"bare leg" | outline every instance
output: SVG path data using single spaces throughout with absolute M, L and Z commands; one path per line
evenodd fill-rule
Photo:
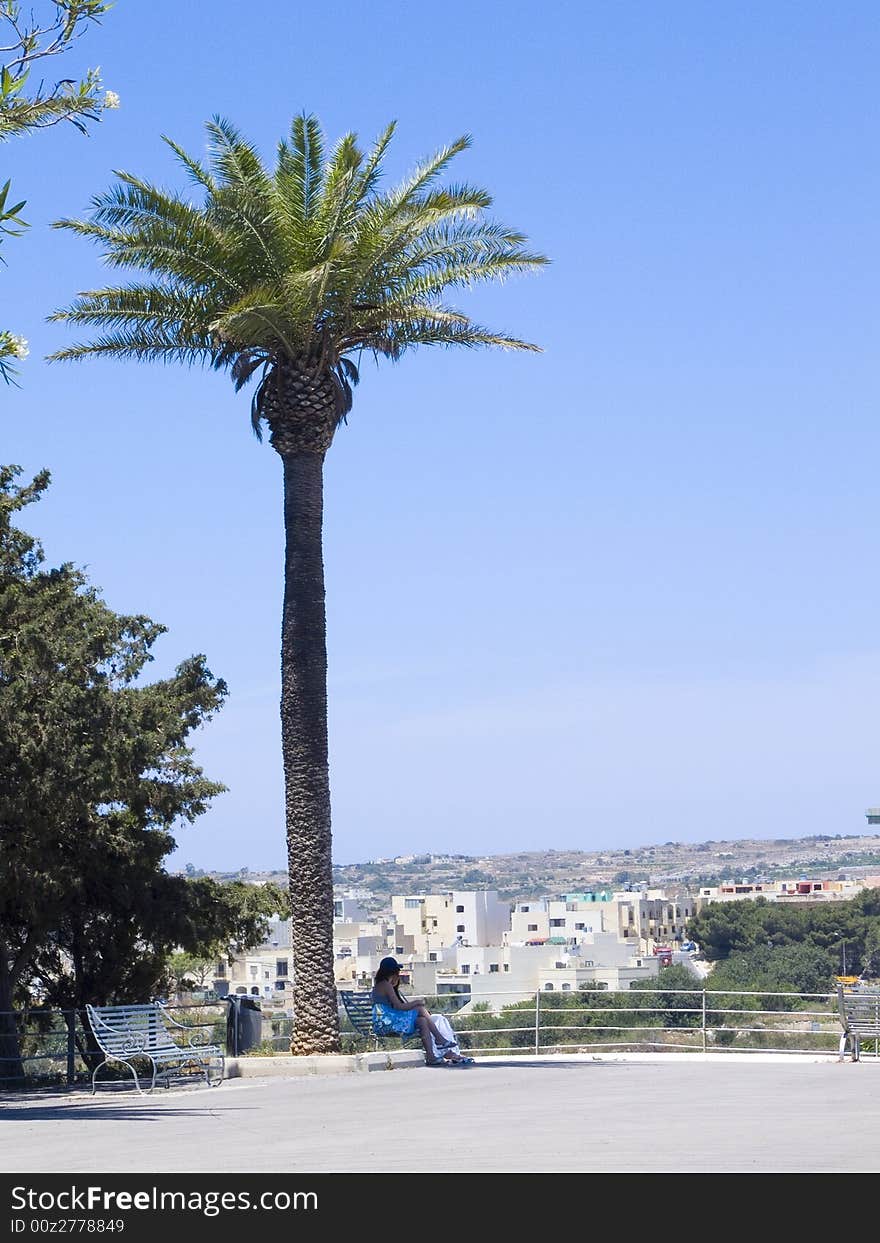
M 419 1007 L 418 1013 L 419 1017 L 418 1022 L 423 1019 L 426 1021 L 428 1030 L 440 1046 L 446 1043 L 446 1038 L 440 1032 L 431 1020 L 429 1013 L 424 1007 Z
M 426 1058 L 428 1062 L 433 1062 L 435 1058 L 431 1036 L 433 1035 L 430 1029 L 434 1027 L 426 1017 L 420 1013 L 416 1020 L 416 1023 L 425 1052 Z

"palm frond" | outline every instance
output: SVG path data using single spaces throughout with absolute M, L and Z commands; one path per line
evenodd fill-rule
M 209 340 L 197 337 L 187 341 L 175 335 L 152 329 L 147 334 L 141 335 L 134 331 L 119 331 L 102 336 L 91 342 L 73 344 L 48 356 L 48 361 L 77 361 L 94 356 L 111 356 L 116 358 L 166 362 L 181 361 L 191 364 L 197 363 L 208 364 L 212 362 L 215 351 Z
M 66 322 L 78 324 L 117 326 L 138 323 L 143 331 L 150 324 L 167 332 L 176 328 L 189 340 L 197 332 L 205 334 L 210 330 L 204 301 L 187 295 L 180 289 L 153 284 L 147 285 L 132 284 L 124 286 L 85 291 L 66 309 L 57 311 L 48 317 L 50 322 Z
M 168 136 L 161 135 L 162 140 L 169 146 L 189 173 L 192 180 L 203 187 L 212 195 L 216 192 L 218 187 L 216 181 L 202 163 L 189 154 Z
M 208 148 L 210 163 L 220 184 L 252 189 L 261 184 L 267 185 L 269 179 L 258 153 L 253 145 L 243 140 L 238 130 L 228 120 L 216 115 L 206 126 L 209 138 Z
M 276 183 L 284 188 L 285 196 L 300 222 L 307 224 L 311 219 L 322 190 L 324 174 L 324 149 L 323 136 L 320 125 L 314 116 L 302 114 L 293 119 L 289 140 L 279 143 L 277 156 Z
M 392 120 L 378 137 L 364 163 L 359 184 L 357 188 L 357 201 L 359 206 L 375 192 L 382 174 L 382 161 L 395 131 L 397 122 Z

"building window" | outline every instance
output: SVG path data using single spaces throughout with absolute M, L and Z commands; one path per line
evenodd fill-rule
M 554 985 L 551 981 L 544 984 L 544 991 L 554 991 Z
M 433 962 L 437 962 L 437 956 L 436 952 L 429 952 L 429 961 Z
M 565 969 L 568 964 L 561 961 L 557 961 L 554 965 L 556 969 Z
M 456 932 L 461 934 L 465 932 L 465 925 L 457 925 L 456 928 Z
M 457 905 L 456 908 L 456 913 L 464 913 L 465 907 L 462 905 Z
M 225 961 L 221 961 L 217 963 L 216 974 L 218 978 L 225 978 L 227 969 Z
M 558 918 L 556 919 L 551 919 L 549 922 L 551 927 L 564 927 L 566 922 L 564 918 Z
M 257 979 L 259 972 L 259 967 L 256 965 L 251 965 L 249 969 L 250 977 L 253 979 Z
M 575 930 L 584 930 L 585 928 L 585 924 L 583 923 L 576 923 L 575 926 Z
M 505 963 L 503 967 L 504 972 L 509 972 L 510 969 L 509 964 Z
M 287 959 L 278 959 L 276 962 L 276 977 L 286 977 L 288 974 L 288 966 Z
M 530 905 L 521 905 L 519 909 L 521 913 L 529 913 L 530 909 Z
M 489 965 L 489 973 L 499 973 L 499 965 L 495 963 Z
M 561 984 L 562 991 L 571 991 L 571 986 L 569 982 L 565 982 Z
M 421 905 L 421 901 L 417 898 L 406 898 L 404 902 L 405 909 L 419 909 Z
M 470 964 L 463 964 L 460 968 L 461 974 L 466 975 L 470 974 Z
M 532 932 L 538 932 L 538 924 L 528 924 L 527 927 L 527 931 Z

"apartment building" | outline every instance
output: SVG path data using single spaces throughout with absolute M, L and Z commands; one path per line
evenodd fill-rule
M 596 894 L 569 894 L 560 899 L 532 899 L 515 903 L 511 914 L 510 927 L 506 940 L 509 944 L 525 944 L 546 941 L 564 941 L 579 940 L 588 933 L 604 931 L 606 922 L 603 913 L 603 905 L 611 899 L 611 892 L 600 891 Z
M 454 939 L 452 915 L 452 894 L 424 894 L 392 897 L 391 904 L 392 916 L 401 929 L 404 936 L 412 937 L 419 956 L 427 960 L 434 960 L 442 946 L 451 944 Z
M 477 945 L 499 945 L 510 926 L 510 903 L 500 899 L 495 890 L 475 890 L 471 891 L 454 891 L 440 895 L 425 894 L 392 897 L 392 912 L 395 919 L 403 928 L 405 933 L 414 936 L 418 951 L 431 961 L 431 954 L 438 955 L 444 947 L 456 944 Z
M 683 941 L 687 937 L 686 924 L 696 911 L 695 899 L 690 896 L 669 897 L 662 889 L 646 889 L 639 891 L 615 892 L 606 906 L 607 916 L 606 930 L 616 932 L 623 941 L 637 941 L 642 952 L 651 952 L 656 944 L 670 944 Z

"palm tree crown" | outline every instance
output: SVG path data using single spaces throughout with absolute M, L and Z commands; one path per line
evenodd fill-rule
M 350 132 L 326 155 L 321 128 L 314 116 L 296 116 L 288 139 L 279 143 L 274 171 L 267 171 L 255 150 L 228 122 L 218 117 L 207 125 L 209 148 L 205 164 L 165 139 L 203 194 L 201 207 L 125 172 L 117 172 L 118 184 L 93 199 L 90 220 L 60 220 L 56 225 L 97 241 L 111 266 L 146 271 L 150 280 L 87 291 L 51 319 L 102 328 L 103 336 L 58 351 L 52 358 L 69 360 L 95 355 L 194 362 L 230 369 L 237 389 L 259 372 L 251 416 L 258 436 L 263 418 L 272 426 L 275 403 L 270 382 L 298 375 L 302 399 L 309 379 L 319 405 L 332 397 L 329 436 L 349 410 L 362 352 L 396 360 L 409 348 L 421 345 L 497 346 L 535 351 L 539 347 L 485 328 L 443 302 L 446 291 L 542 266 L 548 260 L 524 249 L 525 235 L 484 217 L 492 198 L 483 190 L 464 184 L 442 187 L 437 184 L 453 158 L 471 144 L 466 135 L 436 153 L 393 190 L 380 190 L 383 159 L 395 128 L 392 122 L 366 154 Z

